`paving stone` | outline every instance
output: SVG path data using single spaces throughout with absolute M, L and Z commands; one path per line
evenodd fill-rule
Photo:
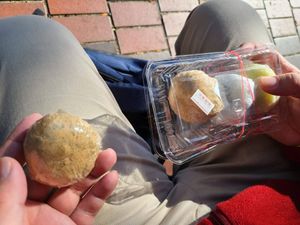
M 300 24 L 300 9 L 293 9 L 294 17 L 296 24 L 297 25 L 299 26 Z
M 298 53 L 300 53 L 300 41 L 298 36 L 288 36 L 290 37 L 286 37 L 276 38 L 274 39 L 276 46 L 279 52 L 284 55 L 290 55 Z
M 114 34 L 113 36 L 111 25 L 108 16 L 92 15 L 82 15 L 78 16 L 58 17 L 54 17 L 52 18 L 66 26 L 67 28 L 73 32 L 73 33 L 81 43 L 90 42 L 105 41 L 114 40 Z
M 142 54 L 138 54 L 130 55 L 128 56 L 132 57 L 148 60 L 161 60 L 165 59 L 170 58 L 170 55 L 169 51 L 160 51 L 158 52 L 149 52 Z
M 177 35 L 176 37 L 169 37 L 168 40 L 169 46 L 171 53 L 172 56 L 175 56 L 176 54 L 175 47 L 175 43 L 177 39 Z
M 141 2 L 129 1 L 127 2 L 112 2 L 110 3 L 110 7 L 113 19 L 114 25 L 117 27 L 131 26 L 146 25 L 156 25 L 161 24 L 161 19 L 159 9 L 157 2 L 151 1 L 153 2 L 147 2 L 145 1 Z
M 113 53 L 117 54 L 118 53 L 117 48 L 117 43 L 114 41 L 109 41 L 107 42 L 103 42 L 87 43 L 83 44 L 83 47 L 86 48 L 90 49 L 95 50 L 106 52 Z
M 259 14 L 259 15 L 263 21 L 266 27 L 269 28 L 270 27 L 267 16 L 266 11 L 267 10 L 261 9 L 255 11 Z
M 81 42 L 85 48 L 86 47 L 107 52 L 115 53 L 119 53 L 119 42 L 121 54 L 141 53 L 137 57 L 148 59 L 161 59 L 170 57 L 170 54 L 175 55 L 174 43 L 183 26 L 188 13 L 199 4 L 202 4 L 209 0 L 87 0 L 83 1 L 79 0 L 37 0 L 25 1 L 13 0 L 0 1 L 0 17 L 31 14 L 38 8 L 47 13 L 47 7 L 43 2 L 48 2 L 49 10 L 55 20 L 57 20 L 69 28 Z M 270 32 L 274 36 L 274 40 L 278 49 L 300 68 L 300 42 L 297 35 L 300 34 L 300 0 L 243 0 L 255 8 Z M 119 41 L 115 40 L 111 23 L 110 18 L 114 19 Z M 106 15 L 109 13 L 108 2 L 111 10 L 112 16 Z M 163 27 L 161 17 L 163 18 L 164 25 Z M 58 16 L 59 15 L 67 15 L 66 17 Z M 87 14 L 98 14 L 96 15 L 85 15 Z M 268 21 L 269 16 L 270 24 Z
M 196 7 L 199 3 L 197 0 L 163 0 L 159 0 L 159 2 L 160 8 L 162 12 L 171 11 L 190 11 Z
M 290 5 L 288 0 L 265 0 L 265 5 L 268 17 L 271 18 L 292 17 L 292 13 Z
M 296 54 L 298 55 L 288 56 L 284 57 L 291 63 L 300 69 L 300 54 Z
M 33 13 L 38 8 L 46 12 L 44 5 L 42 2 L 0 2 L 0 17 L 5 17 L 21 15 L 29 15 Z
M 300 0 L 290 0 L 290 2 L 293 8 L 294 7 L 300 7 Z
M 297 26 L 297 30 L 299 36 L 300 34 L 300 26 Z
M 269 21 L 270 23 L 273 36 L 274 37 L 287 36 L 294 35 L 296 34 L 296 30 L 293 18 L 285 18 L 283 19 L 270 19 Z
M 117 36 L 119 43 L 121 53 L 124 54 L 140 52 L 144 52 L 157 50 L 161 50 L 168 49 L 168 47 L 165 38 L 164 31 L 162 26 L 153 26 L 149 27 L 141 27 L 125 28 L 121 28 L 116 30 Z
M 256 9 L 263 9 L 264 7 L 264 5 L 263 0 L 242 0 L 247 3 L 251 6 Z
M 271 28 L 267 28 L 267 31 L 270 39 L 273 44 L 274 44 L 274 39 L 272 35 Z
M 83 0 L 85 1 L 79 0 L 47 0 L 49 8 L 50 13 L 54 15 L 61 14 L 74 14 L 91 13 L 95 13 L 108 12 L 108 9 L 106 0 Z
M 163 20 L 164 22 L 167 35 L 168 36 L 174 36 L 179 34 L 183 27 L 185 23 L 187 16 L 188 18 L 189 13 L 184 12 L 181 12 L 177 13 L 168 13 L 164 15 L 163 16 Z

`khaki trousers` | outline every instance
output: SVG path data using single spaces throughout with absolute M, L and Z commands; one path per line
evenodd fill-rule
M 280 145 L 264 135 L 249 138 L 233 144 L 219 146 L 213 151 L 186 164 L 178 169 L 171 179 L 167 176 L 163 167 L 151 153 L 149 146 L 138 136 L 122 113 L 109 89 L 78 42 L 68 30 L 54 21 L 36 16 L 16 17 L 0 20 L 0 135 L 1 143 L 18 122 L 25 116 L 33 112 L 48 113 L 61 109 L 88 119 L 99 118 L 101 125 L 107 128 L 103 147 L 110 147 L 116 150 L 119 159 L 115 167 L 120 175 L 119 185 L 97 216 L 95 224 L 112 225 L 134 225 L 145 224 L 152 225 L 161 224 L 174 225 L 192 224 L 208 214 L 216 203 L 227 199 L 249 186 L 271 178 L 298 179 L 299 175 L 281 155 Z M 268 42 L 269 38 L 262 22 L 254 10 L 240 0 L 213 0 L 196 8 L 190 15 L 176 43 L 177 54 L 187 54 L 232 49 L 247 41 Z

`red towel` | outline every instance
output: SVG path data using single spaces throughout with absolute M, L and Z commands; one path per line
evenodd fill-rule
M 300 215 L 299 211 L 300 207 L 300 183 L 290 181 L 274 180 L 262 185 L 258 185 L 250 187 L 228 200 L 217 204 L 216 209 L 209 216 L 209 217 L 199 222 L 198 225 L 300 225 Z

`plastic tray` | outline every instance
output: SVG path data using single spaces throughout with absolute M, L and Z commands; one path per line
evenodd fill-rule
M 278 114 L 276 105 L 280 97 L 268 95 L 260 89 L 257 83 L 257 78 L 261 76 L 280 74 L 281 70 L 278 56 L 272 46 L 264 46 L 258 49 L 241 49 L 234 51 L 182 56 L 166 60 L 149 62 L 144 72 L 145 81 L 148 88 L 147 93 L 150 106 L 149 116 L 152 124 L 153 141 L 159 141 L 159 146 L 155 149 L 160 156 L 166 157 L 176 164 L 182 164 L 193 158 L 211 151 L 214 146 L 239 140 L 244 137 L 276 129 L 278 124 Z M 203 81 L 208 78 L 208 83 Z

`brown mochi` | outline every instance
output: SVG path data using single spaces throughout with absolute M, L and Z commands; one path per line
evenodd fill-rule
M 219 113 L 224 107 L 223 103 L 219 95 L 215 91 L 217 83 L 216 79 L 209 76 L 202 71 L 198 70 L 191 70 L 178 73 L 177 75 L 172 78 L 171 85 L 168 95 L 169 105 L 176 115 L 186 122 L 191 123 L 203 123 L 208 121 L 212 117 Z M 215 105 L 208 115 L 201 110 L 191 99 L 193 95 L 198 89 Z
M 81 180 L 88 176 L 95 164 L 95 162 L 100 151 L 100 137 L 96 130 L 88 123 L 79 117 L 65 112 L 58 111 L 58 112 L 46 115 L 35 123 L 28 131 L 24 143 L 24 153 L 30 176 L 34 180 L 47 185 L 55 187 L 61 187 L 68 186 Z

